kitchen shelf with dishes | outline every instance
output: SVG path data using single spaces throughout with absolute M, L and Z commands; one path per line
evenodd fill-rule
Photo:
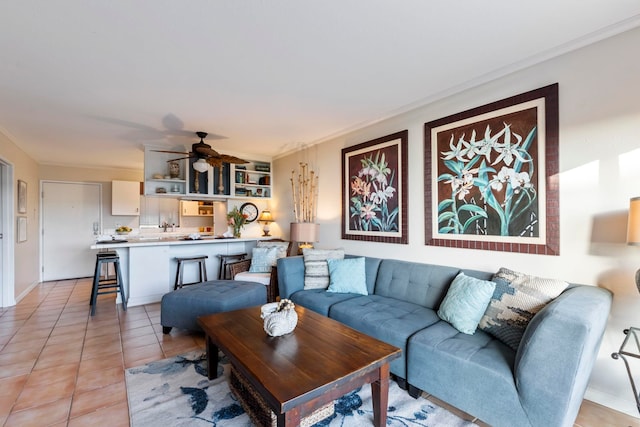
M 166 147 L 145 146 L 144 169 L 144 194 L 148 195 L 173 197 L 185 194 L 187 182 L 185 178 L 186 161 L 181 159 L 170 163 L 170 161 L 179 157 L 179 155 L 168 153 L 162 153 L 153 150 L 166 150 Z

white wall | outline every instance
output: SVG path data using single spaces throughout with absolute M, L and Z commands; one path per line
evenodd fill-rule
M 288 223 L 293 219 L 289 177 L 300 161 L 307 161 L 320 176 L 318 221 L 322 235 L 317 247 L 344 247 L 347 253 L 402 259 L 494 271 L 503 266 L 533 274 L 563 279 L 567 281 L 601 286 L 614 292 L 614 300 L 608 326 L 590 383 L 586 398 L 638 417 L 623 362 L 609 356 L 618 349 L 623 337 L 622 330 L 632 325 L 640 326 L 640 297 L 633 281 L 634 272 L 640 265 L 640 251 L 624 244 L 629 197 L 640 195 L 640 57 L 636 54 L 640 41 L 640 28 L 631 31 L 501 78 L 439 101 L 279 159 L 274 162 L 275 178 L 275 199 L 271 206 L 285 235 L 288 231 Z M 550 84 L 559 82 L 560 115 L 560 256 L 551 256 L 433 247 L 424 245 L 423 151 L 423 127 L 426 122 Z M 404 129 L 409 129 L 409 245 L 369 243 L 341 239 L 341 149 Z

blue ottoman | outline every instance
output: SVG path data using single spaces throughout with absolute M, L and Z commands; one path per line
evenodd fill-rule
M 197 323 L 197 318 L 204 315 L 228 311 L 265 304 L 267 298 L 265 286 L 255 282 L 228 280 L 214 280 L 184 287 L 163 295 L 161 302 L 161 323 L 164 334 L 168 334 L 173 327 L 190 330 L 202 330 Z

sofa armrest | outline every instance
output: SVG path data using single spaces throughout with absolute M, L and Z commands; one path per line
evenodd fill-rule
M 281 298 L 289 298 L 294 293 L 304 289 L 304 262 L 302 256 L 295 256 L 293 257 L 279 258 L 277 265 L 277 269 L 279 292 Z
M 566 290 L 557 298 L 535 315 L 526 329 L 516 356 L 514 371 L 516 385 L 524 410 L 529 417 L 531 425 L 543 425 L 572 426 L 578 413 L 605 329 L 610 310 L 612 297 L 609 291 L 593 286 L 577 286 Z

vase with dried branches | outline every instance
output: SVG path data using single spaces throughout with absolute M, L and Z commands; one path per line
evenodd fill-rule
M 317 241 L 318 235 L 318 225 L 314 223 L 316 218 L 318 187 L 318 176 L 314 171 L 310 170 L 307 163 L 300 163 L 298 172 L 296 178 L 296 171 L 291 171 L 291 184 L 293 200 L 293 209 L 296 222 L 291 224 L 290 235 L 291 233 L 291 241 L 302 242 L 299 247 L 298 252 L 305 247 L 312 247 L 312 242 Z

